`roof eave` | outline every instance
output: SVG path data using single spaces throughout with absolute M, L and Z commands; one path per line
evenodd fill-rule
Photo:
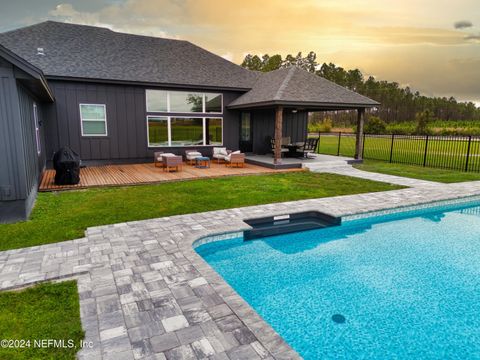
M 255 102 L 243 104 L 238 104 L 228 105 L 227 108 L 232 109 L 236 109 L 263 108 L 267 107 L 278 106 L 301 107 L 301 108 L 316 109 L 320 110 L 324 109 L 333 110 L 345 110 L 363 108 L 370 108 L 375 107 L 381 104 L 377 102 L 367 103 L 347 103 L 319 102 L 290 101 L 276 100 L 268 100 L 270 101 Z
M 15 66 L 29 75 L 40 82 L 45 92 L 46 98 L 52 102 L 55 100 L 54 96 L 42 71 L 24 59 L 20 57 L 11 51 L 0 44 L 0 55 Z
M 72 77 L 52 75 L 47 75 L 45 79 L 50 80 L 65 81 L 98 83 L 115 84 L 132 85 L 136 86 L 153 87 L 181 88 L 202 89 L 214 90 L 221 91 L 231 91 L 246 92 L 252 89 L 251 88 L 243 87 L 213 86 L 209 85 L 188 84 L 172 83 L 149 82 L 141 81 L 119 80 L 115 79 L 95 78 Z

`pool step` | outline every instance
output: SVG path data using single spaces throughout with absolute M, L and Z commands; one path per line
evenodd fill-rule
M 245 220 L 246 223 L 252 227 L 252 229 L 244 231 L 244 240 L 249 240 L 295 232 L 322 228 L 340 225 L 341 221 L 341 218 L 336 217 L 316 211 L 309 211 L 300 213 L 290 214 L 268 217 Z

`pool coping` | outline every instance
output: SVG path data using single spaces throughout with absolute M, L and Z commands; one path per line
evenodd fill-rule
M 219 359 L 257 358 L 262 359 L 297 359 L 301 358 L 265 320 L 224 280 L 193 248 L 206 237 L 213 237 L 217 241 L 230 235 L 224 235 L 233 232 L 239 233 L 250 228 L 243 220 L 258 217 L 282 215 L 305 211 L 319 211 L 338 217 L 371 216 L 386 211 L 405 211 L 406 207 L 431 205 L 439 201 L 464 201 L 480 195 L 480 182 L 438 185 L 427 189 L 414 188 L 288 202 L 229 209 L 95 227 L 87 229 L 85 238 L 65 242 L 0 252 L 0 290 L 20 287 L 70 275 L 83 274 L 78 280 L 82 325 L 86 331 L 86 340 L 99 345 L 92 351 L 83 350 L 78 353 L 79 359 L 91 359 L 106 358 L 113 354 L 129 359 L 138 359 L 138 344 L 131 339 L 127 320 L 125 324 L 102 330 L 103 301 L 118 302 L 118 311 L 126 320 L 139 303 L 154 297 L 155 291 L 144 290 L 126 294 L 118 290 L 121 282 L 141 279 L 146 283 L 145 276 L 157 276 L 159 280 L 174 276 L 163 291 L 170 291 L 177 287 L 187 288 L 200 297 L 199 292 L 208 290 L 207 296 L 217 296 L 216 301 L 226 305 L 254 336 L 248 344 L 238 344 L 223 352 L 214 352 Z M 171 272 L 177 269 L 192 266 L 193 278 L 176 278 Z M 151 354 L 155 355 L 192 349 L 193 344 L 180 344 L 180 346 Z M 216 333 L 209 338 L 212 343 L 225 333 L 222 328 L 222 334 Z M 106 294 L 99 290 L 107 287 L 113 291 Z M 157 339 L 153 336 L 147 339 L 153 343 Z M 217 319 L 212 319 L 213 326 L 217 323 Z M 178 333 L 166 331 L 165 335 Z M 208 304 L 206 310 L 211 310 Z

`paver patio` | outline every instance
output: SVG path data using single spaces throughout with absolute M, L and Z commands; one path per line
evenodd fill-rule
M 243 230 L 248 228 L 243 219 L 311 210 L 317 210 L 336 216 L 340 216 L 476 195 L 480 195 L 480 181 L 471 183 L 439 184 L 426 187 L 411 188 L 386 192 L 307 200 L 217 211 L 88 228 L 85 238 L 53 244 L 0 252 L 0 290 L 11 289 L 29 285 L 42 281 L 76 277 L 78 281 L 82 325 L 86 332 L 86 341 L 93 341 L 93 348 L 80 350 L 79 359 L 242 359 L 294 359 L 299 357 L 266 322 L 207 264 L 195 252 L 192 245 L 197 239 L 214 234 Z

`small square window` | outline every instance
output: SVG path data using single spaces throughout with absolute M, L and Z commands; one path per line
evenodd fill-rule
M 81 124 L 82 136 L 107 136 L 106 106 L 103 104 L 80 104 L 80 110 Z

